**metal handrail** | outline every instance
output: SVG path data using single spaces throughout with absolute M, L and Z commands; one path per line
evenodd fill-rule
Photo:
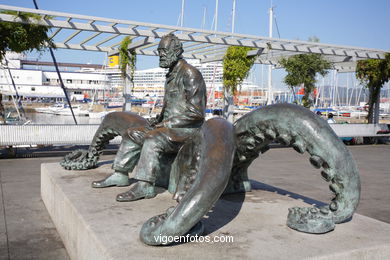
M 0 125 L 0 146 L 34 145 L 87 145 L 91 143 L 93 137 L 99 126 L 98 124 L 90 125 L 73 125 L 57 124 L 55 125 Z M 121 137 L 117 137 L 110 142 L 113 144 L 120 144 Z
M 50 125 L 46 124 L 37 125 L 0 125 L 0 146 L 34 145 L 87 145 L 91 143 L 93 137 L 99 126 L 98 124 L 66 125 L 68 124 L 54 124 Z M 378 134 L 378 131 L 384 130 L 389 131 L 389 125 L 385 124 L 329 124 L 339 137 L 377 137 L 390 136 L 390 134 Z M 112 144 L 119 144 L 121 140 L 120 135 L 110 142 Z

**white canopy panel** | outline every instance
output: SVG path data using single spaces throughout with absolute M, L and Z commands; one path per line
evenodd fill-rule
M 3 5 L 0 5 L 0 10 L 36 13 L 42 16 L 42 20 L 38 21 L 32 19 L 25 21 L 12 15 L 0 13 L 0 21 L 41 24 L 52 28 L 50 36 L 53 40 L 57 48 L 106 52 L 110 55 L 118 54 L 118 47 L 124 36 L 132 36 L 132 42 L 128 49 L 135 49 L 137 54 L 158 56 L 156 48 L 161 37 L 169 33 L 174 33 L 183 42 L 184 50 L 184 57 L 199 59 L 203 62 L 222 60 L 226 50 L 230 45 L 253 47 L 255 51 L 250 51 L 247 55 L 259 55 L 255 62 L 266 64 L 277 64 L 279 58 L 304 53 L 314 53 L 323 54 L 341 70 L 354 68 L 353 63 L 360 59 L 383 59 L 388 50 L 373 49 L 318 43 L 314 42 L 290 40 L 230 33 L 156 24 L 152 24 L 132 21 L 112 19 L 34 9 Z M 337 64 L 346 62 L 349 64 L 341 64 Z

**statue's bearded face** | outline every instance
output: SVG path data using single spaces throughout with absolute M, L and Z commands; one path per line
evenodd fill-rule
M 179 58 L 180 54 L 178 54 L 174 47 L 172 43 L 169 39 L 163 39 L 160 43 L 158 49 L 160 59 L 159 62 L 159 66 L 163 68 L 169 68 L 173 66 L 177 61 Z

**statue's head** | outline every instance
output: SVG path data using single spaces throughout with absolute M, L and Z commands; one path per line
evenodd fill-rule
M 160 42 L 157 51 L 158 49 L 160 59 L 159 64 L 160 67 L 165 68 L 171 68 L 181 57 L 182 59 L 183 48 L 181 43 L 177 37 L 173 34 L 171 32 L 170 34 L 163 36 Z

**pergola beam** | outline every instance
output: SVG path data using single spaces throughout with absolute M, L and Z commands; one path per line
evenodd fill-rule
M 96 51 L 107 52 L 114 51 L 115 49 L 107 47 L 102 47 L 94 45 L 86 45 L 74 44 L 56 43 L 56 48 L 68 49 L 79 50 L 92 51 Z
M 154 42 L 155 40 L 155 38 L 153 37 L 147 37 L 143 39 L 135 42 L 130 43 L 127 47 L 128 50 L 132 50 L 146 45 Z M 115 51 L 112 51 L 108 53 L 108 56 L 112 56 L 120 54 L 118 50 Z
M 81 42 L 80 45 L 82 45 L 90 41 L 103 33 L 99 32 L 97 32 L 93 34 L 89 37 L 88 37 Z
M 201 63 L 206 63 L 218 61 L 222 61 L 224 57 L 224 54 L 219 54 L 221 55 L 216 55 L 208 57 L 208 56 L 205 58 L 200 60 Z
M 64 41 L 65 45 L 67 43 L 79 34 L 81 33 L 81 30 L 78 30 L 76 31 L 72 34 L 66 39 Z
M 224 54 L 216 54 L 218 55 L 209 56 L 208 54 L 206 58 L 200 60 L 201 63 L 205 63 L 218 61 L 222 61 L 224 57 Z M 265 49 L 261 48 L 259 49 L 248 51 L 247 56 L 257 56 L 261 54 L 264 50 Z M 226 51 L 226 50 L 227 49 L 223 50 Z

